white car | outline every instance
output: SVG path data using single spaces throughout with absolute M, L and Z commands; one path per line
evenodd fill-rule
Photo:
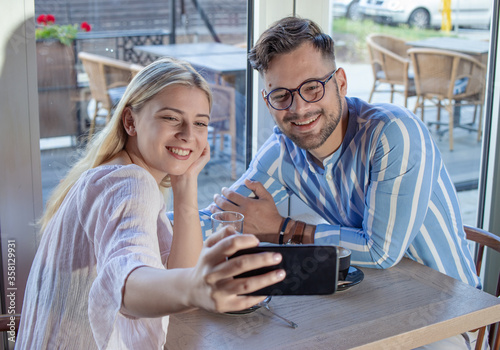
M 345 17 L 356 20 L 361 18 L 359 11 L 359 0 L 332 0 L 333 12 L 333 17 Z
M 392 24 L 407 24 L 413 27 L 424 28 L 440 28 L 442 21 L 442 0 L 420 0 L 416 1 L 410 0 L 360 0 L 358 9 L 362 18 L 370 18 L 377 22 Z M 470 27 L 477 26 L 486 27 L 490 25 L 492 14 L 492 5 L 494 0 L 451 0 L 452 14 L 452 25 L 465 26 Z

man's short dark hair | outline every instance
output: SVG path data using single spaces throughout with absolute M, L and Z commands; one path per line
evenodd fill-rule
M 256 44 L 249 52 L 248 57 L 251 66 L 262 74 L 267 71 L 270 61 L 277 55 L 289 53 L 301 45 L 306 42 L 311 42 L 323 55 L 327 59 L 335 60 L 334 47 L 334 41 L 330 36 L 322 32 L 321 28 L 314 22 L 310 20 L 297 17 L 286 17 L 276 22 L 262 34 Z

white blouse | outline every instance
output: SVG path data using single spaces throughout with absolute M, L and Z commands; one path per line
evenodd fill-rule
M 69 192 L 44 232 L 31 269 L 24 298 L 21 322 L 15 349 L 162 349 L 166 340 L 168 317 L 156 318 L 134 318 L 122 313 L 122 293 L 126 279 L 133 270 L 144 265 L 161 269 L 165 268 L 172 241 L 172 228 L 166 216 L 164 199 L 154 178 L 144 169 L 135 165 L 104 165 L 85 172 Z

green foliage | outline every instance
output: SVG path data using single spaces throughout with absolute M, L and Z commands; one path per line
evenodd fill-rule
M 338 46 L 337 53 L 347 59 L 356 62 L 367 62 L 368 53 L 366 46 L 366 37 L 371 34 L 376 33 L 389 35 L 401 38 L 406 41 L 414 41 L 431 37 L 443 36 L 456 37 L 455 33 L 449 33 L 438 30 L 430 29 L 425 29 L 411 28 L 407 25 L 403 24 L 399 25 L 387 25 L 376 23 L 371 20 L 352 20 L 345 18 L 335 18 L 333 22 L 333 38 Z
M 44 26 L 40 28 L 37 28 L 35 33 L 37 40 L 42 39 L 55 39 L 59 40 L 62 44 L 70 46 L 77 35 L 78 27 L 75 23 L 74 25 L 50 25 Z
M 407 24 L 403 24 L 395 26 L 380 24 L 376 23 L 371 20 L 363 20 L 361 21 L 351 20 L 344 18 L 336 18 L 333 22 L 333 33 L 346 33 L 355 34 L 359 40 L 365 40 L 368 35 L 373 33 L 377 33 L 395 36 L 408 41 L 413 41 L 431 37 L 442 36 L 454 37 L 456 35 L 438 30 L 430 29 L 426 29 L 410 28 Z

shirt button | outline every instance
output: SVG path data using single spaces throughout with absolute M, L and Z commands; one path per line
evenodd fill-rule
M 330 181 L 332 180 L 332 175 L 331 174 L 327 174 L 326 177 L 327 180 Z

